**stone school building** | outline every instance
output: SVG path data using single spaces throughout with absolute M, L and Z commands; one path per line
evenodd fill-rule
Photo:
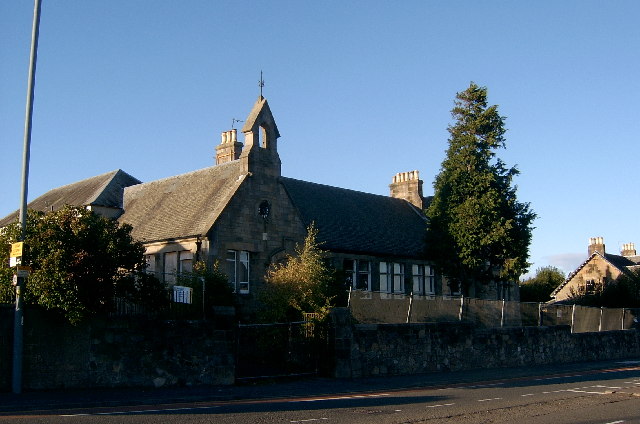
M 54 211 L 66 204 L 81 205 L 132 226 L 134 237 L 144 243 L 150 272 L 170 285 L 175 284 L 177 275 L 191 271 L 195 261 L 219 262 L 228 276 L 241 306 L 251 309 L 269 266 L 295 252 L 296 245 L 304 241 L 307 228 L 313 223 L 317 229 L 322 248 L 328 251 L 332 265 L 344 271 L 353 289 L 381 292 L 385 294 L 454 295 L 423 256 L 426 222 L 423 210 L 427 205 L 418 171 L 402 172 L 392 177 L 389 196 L 377 195 L 299 180 L 282 176 L 278 145 L 279 131 L 266 99 L 260 95 L 241 129 L 244 140 L 240 142 L 236 129 L 223 132 L 216 148 L 215 165 L 188 173 L 145 183 L 120 170 L 101 175 L 52 190 L 30 203 L 29 208 Z M 13 214 L 0 221 L 0 226 L 16 220 Z

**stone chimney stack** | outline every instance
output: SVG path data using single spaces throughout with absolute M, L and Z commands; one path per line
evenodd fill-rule
M 419 179 L 419 170 L 399 173 L 394 176 L 390 185 L 390 196 L 396 198 L 404 199 L 411 203 L 419 209 L 422 210 L 424 205 L 423 192 L 422 188 L 423 184 L 423 181 Z
M 229 131 L 222 132 L 220 145 L 216 146 L 216 165 L 217 165 L 239 159 L 243 147 L 243 144 L 237 140 L 237 129 L 233 129 Z
M 622 245 L 621 254 L 622 256 L 626 257 L 637 256 L 636 252 L 635 245 L 634 243 L 626 243 Z
M 595 252 L 597 252 L 604 256 L 605 252 L 605 246 L 604 242 L 603 237 L 593 237 L 589 239 L 588 255 L 590 256 Z

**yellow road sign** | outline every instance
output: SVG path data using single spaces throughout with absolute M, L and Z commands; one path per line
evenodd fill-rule
M 23 250 L 24 242 L 18 242 L 16 243 L 12 243 L 11 246 L 10 257 L 14 258 L 21 257 L 23 254 Z

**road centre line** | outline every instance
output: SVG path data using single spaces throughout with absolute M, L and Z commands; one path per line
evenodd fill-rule
M 436 408 L 450 406 L 455 405 L 455 403 L 449 403 L 445 404 L 429 405 L 426 406 L 426 408 Z
M 196 410 L 203 409 L 211 409 L 220 408 L 220 406 L 201 406 L 197 407 L 185 407 L 175 408 L 153 409 L 144 409 L 125 411 L 116 411 L 104 412 L 88 413 L 66 414 L 62 414 L 57 416 L 64 417 L 91 416 L 104 415 L 116 415 L 137 414 L 152 413 L 172 411 Z
M 504 398 L 498 397 L 496 398 L 492 398 L 484 399 L 476 400 L 479 402 L 484 402 L 496 400 L 501 400 Z
M 306 402 L 312 402 L 334 400 L 345 400 L 352 399 L 373 398 L 377 398 L 381 397 L 390 396 L 390 393 L 382 393 L 380 394 L 358 395 L 349 395 L 333 397 L 322 397 L 306 399 L 297 399 L 288 401 L 289 403 Z

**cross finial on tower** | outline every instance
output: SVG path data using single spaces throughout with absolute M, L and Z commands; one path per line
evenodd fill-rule
M 261 70 L 261 74 L 259 84 L 258 84 L 260 88 L 260 98 L 264 97 L 263 96 L 262 90 L 265 84 L 264 81 L 263 77 L 263 73 Z

